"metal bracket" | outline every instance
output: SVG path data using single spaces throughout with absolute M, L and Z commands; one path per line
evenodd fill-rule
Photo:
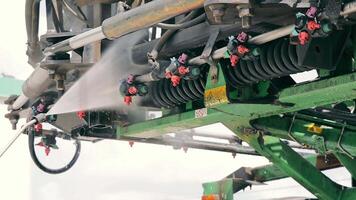
M 292 131 L 293 125 L 295 121 L 296 116 L 296 112 L 295 114 L 294 112 L 293 117 L 288 130 L 288 136 L 295 142 L 299 143 L 296 138 L 292 135 Z
M 315 147 L 319 154 L 320 153 L 322 155 L 326 155 L 327 151 L 325 143 L 325 141 L 324 137 L 315 135 L 312 136 L 312 137 L 315 143 Z
M 341 130 L 340 136 L 337 143 L 337 147 L 345 154 L 352 159 L 354 159 L 354 155 L 353 157 L 346 149 L 345 150 L 341 144 L 343 135 L 346 127 L 346 123 L 344 123 Z
M 216 28 L 212 30 L 208 40 L 202 53 L 200 57 L 202 59 L 206 59 L 210 57 L 215 43 L 216 43 L 216 41 L 220 32 L 220 29 L 218 28 Z

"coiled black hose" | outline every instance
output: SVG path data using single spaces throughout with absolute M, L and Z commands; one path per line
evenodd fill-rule
M 175 107 L 182 104 L 192 101 L 198 100 L 204 98 L 205 82 L 204 78 L 200 78 L 193 80 L 186 80 L 182 79 L 180 84 L 176 87 L 173 87 L 169 79 L 163 79 L 159 81 L 153 82 L 152 86 L 150 87 L 152 98 L 156 106 L 168 108 Z
M 56 169 L 51 169 L 45 166 L 39 161 L 35 151 L 35 147 L 34 140 L 36 136 L 34 135 L 36 134 L 35 131 L 30 129 L 28 132 L 28 141 L 30 154 L 33 161 L 36 165 L 39 168 L 43 171 L 50 174 L 59 174 L 64 172 L 70 169 L 76 162 L 80 154 L 81 146 L 81 144 L 79 140 L 76 140 L 75 143 L 76 148 L 75 153 L 73 157 L 70 162 L 66 165 L 60 168 Z
M 236 67 L 229 67 L 227 70 L 227 77 L 231 85 L 234 87 L 256 83 L 260 81 L 267 80 L 292 74 L 309 70 L 312 68 L 305 67 L 298 64 L 298 56 L 296 50 L 296 46 L 289 44 L 289 40 L 285 39 L 280 39 L 282 40 L 275 41 L 261 48 L 260 56 L 253 60 L 244 60 L 240 59 Z

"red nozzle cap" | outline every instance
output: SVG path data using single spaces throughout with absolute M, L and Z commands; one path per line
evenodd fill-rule
M 184 75 L 188 73 L 189 73 L 189 68 L 183 66 L 179 66 L 181 67 L 178 67 L 178 71 L 180 75 Z
M 312 31 L 319 29 L 320 29 L 321 25 L 314 21 L 309 21 L 307 24 L 307 28 Z
M 48 156 L 50 152 L 50 147 L 45 147 L 45 152 L 46 156 Z
M 231 65 L 232 67 L 236 67 L 237 64 L 239 60 L 239 57 L 236 55 L 230 55 L 230 59 Z
M 82 120 L 83 120 L 86 115 L 87 114 L 83 111 L 79 111 L 78 113 L 77 111 L 77 117 Z
M 246 47 L 242 45 L 239 45 L 237 48 L 237 52 L 242 55 L 243 55 L 249 52 L 250 50 Z
M 129 146 L 132 147 L 133 147 L 134 143 L 134 141 L 129 141 Z
M 126 105 L 130 105 L 132 102 L 132 97 L 130 96 L 125 96 L 124 98 L 124 102 Z
M 35 132 L 37 132 L 37 133 L 41 132 L 43 128 L 42 126 L 43 125 L 39 123 L 34 126 Z
M 165 77 L 168 79 L 172 77 L 174 75 L 169 71 L 168 70 L 165 74 Z
M 298 36 L 299 41 L 301 45 L 305 45 L 309 40 L 310 37 L 308 33 L 304 31 L 302 32 L 300 32 Z
M 136 87 L 132 86 L 128 88 L 128 93 L 132 95 L 138 94 L 137 93 L 138 91 Z
M 179 76 L 173 75 L 171 78 L 172 85 L 175 87 L 179 85 L 181 78 Z
M 45 146 L 43 142 L 42 141 L 37 144 L 35 145 L 38 146 L 44 147 Z

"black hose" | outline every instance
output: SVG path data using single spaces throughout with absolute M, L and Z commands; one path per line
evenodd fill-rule
M 348 124 L 352 125 L 356 125 L 356 116 L 355 114 L 346 112 L 331 108 L 327 108 L 317 107 L 319 108 L 312 109 L 308 109 L 300 111 L 300 113 L 313 116 L 324 119 L 329 119 L 329 120 L 345 122 Z
M 154 46 L 150 54 L 153 60 L 156 60 L 158 56 L 159 53 L 165 44 L 177 30 L 178 29 L 171 29 L 173 30 L 169 30 L 164 33 L 159 40 Z M 192 19 L 199 11 L 200 10 L 195 10 L 191 12 L 178 22 L 179 23 L 184 23 Z
M 35 131 L 31 130 L 28 131 L 28 136 L 29 148 L 30 154 L 33 161 L 36 165 L 39 168 L 43 171 L 50 174 L 59 174 L 64 172 L 70 169 L 76 162 L 80 154 L 81 148 L 81 144 L 79 140 L 77 140 L 75 141 L 76 149 L 75 153 L 73 157 L 69 163 L 63 167 L 58 169 L 52 169 L 45 167 L 38 159 L 35 150 L 34 137 L 35 139 Z
M 202 22 L 206 19 L 206 15 L 204 14 L 203 14 L 199 16 L 198 17 L 184 23 L 173 24 L 161 23 L 156 24 L 155 27 L 159 27 L 159 28 L 172 30 L 183 29 L 191 27 L 198 24 Z

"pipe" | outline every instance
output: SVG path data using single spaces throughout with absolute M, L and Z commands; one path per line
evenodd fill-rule
M 10 141 L 1 151 L 0 154 L 0 159 L 12 145 L 18 138 L 28 127 L 33 125 L 37 123 L 38 122 L 42 122 L 46 119 L 46 115 L 44 114 L 38 114 L 40 115 L 36 115 L 35 118 L 28 122 L 24 125 L 21 128 Z
M 22 93 L 11 106 L 11 110 L 17 110 L 21 108 L 29 99 L 33 99 L 36 98 L 44 92 L 52 83 L 53 82 L 49 77 L 48 71 L 39 66 L 35 68 L 35 69 L 29 77 L 24 83 L 22 87 Z
M 339 14 L 342 16 L 347 16 L 351 14 L 356 12 L 356 1 L 355 1 L 345 4 L 343 11 Z
M 176 33 L 177 29 L 172 29 L 167 31 L 161 36 L 161 37 L 157 43 L 155 44 L 153 48 L 149 54 L 149 55 L 151 58 L 151 60 L 156 60 L 158 56 L 158 55 L 162 48 L 169 39 Z M 190 13 L 178 22 L 180 23 L 184 23 L 190 20 L 197 14 L 197 10 Z
M 260 45 L 277 39 L 288 35 L 293 31 L 294 25 L 290 25 L 280 28 L 274 30 L 257 36 L 250 39 L 249 43 L 257 45 Z M 227 47 L 224 47 L 217 50 L 212 53 L 212 58 L 214 59 L 218 59 L 223 58 L 226 51 L 227 51 Z M 194 65 L 201 65 L 206 63 L 208 62 L 204 59 L 200 58 L 200 56 L 199 56 L 189 60 L 188 63 Z
M 162 145 L 166 145 L 176 147 L 184 147 L 196 149 L 208 150 L 226 152 L 242 154 L 253 155 L 260 155 L 252 148 L 247 146 L 243 146 L 238 144 L 226 144 L 222 143 L 212 142 L 197 140 L 185 140 L 165 135 L 167 136 L 156 138 L 144 138 L 146 139 L 131 137 L 120 137 L 119 141 L 120 140 L 125 141 L 132 141 L 142 143 L 144 143 Z
M 289 25 L 284 27 L 280 28 L 274 30 L 257 36 L 250 39 L 249 43 L 257 45 L 260 45 L 277 39 L 291 34 L 293 30 L 294 26 L 295 25 Z M 354 1 L 349 3 L 344 6 L 344 10 L 339 14 L 342 16 L 346 16 L 356 12 L 356 1 Z M 228 50 L 226 49 L 228 48 L 224 47 L 217 50 L 212 53 L 212 58 L 215 59 L 219 59 L 224 57 L 224 53 Z M 206 60 L 202 59 L 198 56 L 188 61 L 189 64 L 196 65 L 201 65 L 207 63 Z
M 23 126 L 22 127 L 15 135 L 5 147 L 1 150 L 0 157 L 1 158 L 7 151 L 18 138 L 26 129 L 27 128 L 30 126 L 31 126 L 37 122 L 37 121 L 38 120 L 34 119 L 28 122 Z
M 83 33 L 58 43 L 44 50 L 45 55 L 50 55 L 59 52 L 66 52 L 105 38 L 110 39 L 115 39 L 129 33 L 142 29 L 150 27 L 160 22 L 195 9 L 202 7 L 204 3 L 204 0 L 155 0 L 131 10 L 119 14 L 103 21 L 102 26 L 94 30 L 89 33 L 85 32 Z M 87 35 L 91 35 L 89 39 L 86 39 Z
M 258 45 L 266 43 L 285 36 L 289 35 L 292 31 L 294 27 L 294 25 L 291 25 L 280 28 L 274 30 L 257 36 L 250 39 L 249 43 Z M 135 79 L 140 82 L 149 82 L 153 81 L 158 80 L 156 76 L 154 76 L 153 72 L 151 72 L 146 74 L 138 76 Z M 226 51 L 227 51 L 227 47 L 224 47 L 217 50 L 212 53 L 212 58 L 214 59 L 218 59 L 223 58 Z M 194 65 L 202 65 L 207 63 L 207 59 L 203 59 L 199 56 L 193 58 L 188 61 L 189 64 Z
M 76 47 L 88 44 L 101 39 L 105 36 L 106 38 L 119 37 L 130 32 L 151 26 L 167 19 L 202 6 L 205 0 L 183 0 L 179 1 L 173 0 L 156 0 L 136 8 L 110 18 L 104 21 L 102 26 L 87 32 L 78 35 L 72 38 L 63 41 L 45 49 L 45 54 L 48 55 L 57 52 L 64 52 L 72 50 L 71 44 Z M 289 25 L 255 37 L 250 40 L 256 44 L 261 44 L 289 35 L 292 31 L 294 25 Z M 340 14 L 342 17 L 350 14 L 356 12 L 355 6 L 356 0 L 345 5 L 345 9 Z M 28 101 L 25 101 L 28 97 L 23 94 L 14 102 L 13 111 L 20 108 Z M 223 57 L 227 49 L 224 47 L 213 52 L 212 57 L 214 59 L 219 59 Z M 201 65 L 206 63 L 206 59 L 201 59 L 200 56 L 189 60 L 188 63 L 192 65 Z M 39 94 L 44 91 L 37 90 L 34 94 Z M 48 73 L 45 77 L 41 77 L 42 80 L 47 80 Z M 26 82 L 31 82 L 32 74 Z M 40 0 L 26 0 L 29 2 L 38 1 Z M 145 81 L 149 81 L 150 77 L 146 77 Z M 27 91 L 28 95 L 32 93 L 32 91 Z M 45 74 L 43 73 L 36 72 L 36 74 Z M 89 40 L 85 39 L 89 36 Z
M 203 14 L 198 17 L 190 21 L 183 23 L 174 24 L 158 23 L 154 26 L 164 29 L 174 29 L 172 30 L 188 28 L 195 25 L 200 23 L 204 21 L 207 15 Z
M 28 44 L 26 54 L 27 54 L 29 58 L 28 63 L 32 65 L 33 67 L 37 63 L 41 61 L 42 57 L 42 52 L 39 43 L 38 31 L 39 29 L 39 17 L 40 1 L 42 0 L 26 0 L 25 9 L 26 24 L 27 38 L 27 42 Z

